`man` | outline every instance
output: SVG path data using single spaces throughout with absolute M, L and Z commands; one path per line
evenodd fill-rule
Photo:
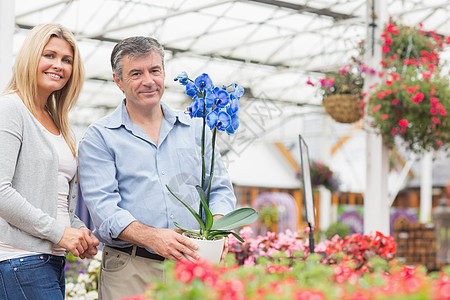
M 193 207 L 198 207 L 199 201 L 195 186 L 201 182 L 201 144 L 202 124 L 201 119 L 190 119 L 188 115 L 171 109 L 161 101 L 164 91 L 164 49 L 155 39 L 144 37 L 131 37 L 120 42 L 114 47 L 111 58 L 114 81 L 126 97 L 113 113 L 90 126 L 79 146 L 79 166 L 81 191 L 96 228 L 95 233 L 104 244 L 99 284 L 99 298 L 111 300 L 143 292 L 147 283 L 153 278 L 164 278 L 161 264 L 164 259 L 179 260 L 186 259 L 185 254 L 198 260 L 198 256 L 194 251 L 197 247 L 175 229 L 174 221 L 187 228 L 199 229 L 198 223 L 181 203 L 168 192 L 166 185 L 174 189 Z M 210 201 L 210 208 L 216 219 L 234 209 L 236 202 L 231 183 L 223 163 L 217 159 Z M 228 246 L 226 242 L 223 255 L 227 254 Z

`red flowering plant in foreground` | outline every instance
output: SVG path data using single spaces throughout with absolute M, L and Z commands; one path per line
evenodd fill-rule
M 176 262 L 166 260 L 166 281 L 152 281 L 143 295 L 137 295 L 129 299 L 234 299 L 248 300 L 253 299 L 263 300 L 267 299 L 300 299 L 304 300 L 349 299 L 367 300 L 372 299 L 450 299 L 450 279 L 447 271 L 433 274 L 429 276 L 424 268 L 405 266 L 393 260 L 389 263 L 382 259 L 384 265 L 380 265 L 369 272 L 365 273 L 355 269 L 350 264 L 326 265 L 320 263 L 320 256 L 312 253 L 307 260 L 294 262 L 292 266 L 283 265 L 282 262 L 269 262 L 252 266 L 238 266 L 231 255 L 227 257 L 227 265 L 214 265 L 206 261 L 195 262 L 188 260 Z
M 246 242 L 242 244 L 232 237 L 230 239 L 230 248 L 229 252 L 234 254 L 236 259 L 239 263 L 247 266 L 257 264 L 265 260 L 281 262 L 287 265 L 291 265 L 296 261 L 303 261 L 307 259 L 310 252 L 308 235 L 309 229 L 303 231 L 293 232 L 289 230 L 285 232 L 279 233 L 269 232 L 265 235 L 252 238 L 252 231 L 249 227 L 245 227 L 239 233 Z M 314 251 L 321 255 L 321 264 L 334 265 L 338 264 L 351 265 L 353 269 L 365 272 L 371 271 L 373 267 L 369 262 L 372 257 L 381 257 L 384 261 L 389 261 L 393 259 L 396 252 L 396 244 L 394 240 L 391 236 L 384 236 L 381 232 L 377 232 L 367 235 L 355 234 L 342 238 L 337 235 L 330 240 L 324 241 L 315 245 Z
M 398 137 L 407 148 L 415 152 L 445 149 L 450 146 L 450 122 L 447 115 L 450 111 L 450 82 L 448 76 L 442 76 L 440 63 L 439 52 L 443 49 L 444 41 L 450 42 L 449 38 L 445 39 L 433 32 L 426 32 L 420 28 L 403 26 L 390 22 L 382 35 L 383 47 L 383 59 L 381 63 L 384 70 L 378 74 L 382 78 L 380 84 L 370 87 L 367 112 L 371 119 L 372 124 L 382 136 L 386 146 L 393 148 Z
M 155 300 L 178 299 L 231 299 L 252 300 L 287 299 L 315 300 L 356 299 L 360 300 L 385 299 L 409 300 L 414 299 L 450 299 L 450 269 L 444 269 L 438 273 L 427 274 L 425 268 L 405 266 L 392 258 L 395 253 L 395 243 L 392 239 L 378 232 L 370 235 L 352 235 L 343 239 L 336 237 L 326 243 L 317 244 L 315 250 L 326 254 L 309 254 L 305 245 L 308 240 L 303 238 L 304 232 L 295 233 L 272 234 L 252 239 L 250 230 L 247 228 L 239 234 L 251 245 L 250 249 L 261 254 L 257 259 L 257 264 L 239 265 L 232 252 L 227 256 L 225 264 L 216 265 L 204 260 L 194 262 L 189 260 L 175 262 L 167 260 L 165 264 L 166 280 L 153 280 L 144 294 L 136 295 L 128 299 L 151 299 Z M 301 259 L 287 259 L 288 255 L 295 254 L 294 248 L 305 248 Z M 361 267 L 354 260 L 366 260 L 365 266 Z M 340 259 L 332 259 L 332 254 Z M 281 259 L 282 252 L 285 256 Z

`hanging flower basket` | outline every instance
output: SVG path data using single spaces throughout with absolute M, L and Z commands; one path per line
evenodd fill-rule
M 426 32 L 420 27 L 408 27 L 391 22 L 386 26 L 382 35 L 383 47 L 383 58 L 381 62 L 383 69 L 378 75 L 382 78 L 381 82 L 369 88 L 367 113 L 370 117 L 371 125 L 382 135 L 384 144 L 391 149 L 400 143 L 410 150 L 418 153 L 434 150 L 446 150 L 450 148 L 450 120 L 447 115 L 450 110 L 450 77 L 445 72 L 441 72 L 441 65 L 439 55 L 443 49 L 444 41 L 450 45 L 450 37 L 443 38 L 432 32 Z
M 325 97 L 322 102 L 326 112 L 336 121 L 342 123 L 354 123 L 362 118 L 362 114 L 360 104 L 360 99 L 359 95 L 343 94 L 336 94 Z

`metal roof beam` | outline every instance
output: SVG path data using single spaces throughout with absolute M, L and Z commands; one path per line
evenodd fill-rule
M 58 5 L 63 4 L 68 4 L 72 2 L 74 0 L 64 0 L 57 2 L 44 6 L 38 8 L 21 14 L 16 15 L 15 17 L 16 19 L 32 14 L 48 9 L 53 8 Z
M 355 16 L 347 14 L 340 13 L 334 12 L 329 9 L 322 9 L 314 8 L 309 6 L 287 2 L 276 0 L 246 0 L 249 2 L 255 2 L 263 4 L 268 5 L 284 8 L 295 10 L 301 12 L 306 12 L 317 15 L 330 17 L 336 20 L 340 20 L 354 18 Z
M 221 5 L 227 3 L 238 1 L 239 0 L 225 0 L 223 1 L 216 2 L 186 10 L 179 11 L 169 14 L 133 23 L 128 24 L 114 28 L 106 29 L 101 32 L 85 36 L 80 36 L 80 38 L 95 38 L 103 36 L 104 34 L 125 29 L 130 28 L 141 25 L 159 21 L 164 20 L 181 15 L 188 13 L 195 12 L 205 9 Z

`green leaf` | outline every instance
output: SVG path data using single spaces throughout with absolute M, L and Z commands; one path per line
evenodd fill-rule
M 236 233 L 232 231 L 215 231 L 206 237 L 208 238 L 206 239 L 211 240 L 217 237 L 222 236 L 228 236 L 230 234 L 234 235 L 237 239 L 243 243 L 246 241 L 241 237 L 241 236 Z
M 200 237 L 203 235 L 201 234 L 197 231 L 192 231 L 192 229 L 188 229 L 180 225 L 176 222 L 174 222 L 174 225 L 178 228 L 182 230 L 183 232 L 187 232 L 188 233 L 193 234 Z
M 200 200 L 203 205 L 205 212 L 205 229 L 207 235 L 211 229 L 211 228 L 213 225 L 213 216 L 206 202 L 206 195 L 204 191 L 201 187 L 197 185 L 196 188 L 200 198 Z
M 196 219 L 200 226 L 202 232 L 205 231 L 205 225 L 202 219 L 198 213 L 189 205 L 182 200 L 167 184 L 166 187 L 172 195 L 186 207 Z
M 250 224 L 257 220 L 258 214 L 254 209 L 250 208 L 240 208 L 229 213 L 219 219 L 215 221 L 211 229 L 212 230 L 230 230 L 246 225 Z

